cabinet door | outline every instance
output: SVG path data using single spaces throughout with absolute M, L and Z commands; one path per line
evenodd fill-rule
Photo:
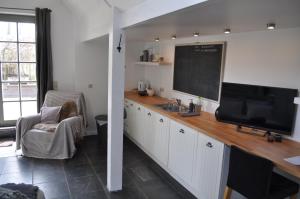
M 224 144 L 214 139 L 203 134 L 199 133 L 198 138 L 198 146 L 196 155 L 197 159 L 196 168 L 195 172 L 197 177 L 197 188 L 196 188 L 199 192 L 199 199 L 216 199 L 220 198 L 219 196 L 222 172 L 223 159 L 224 149 Z
M 154 135 L 155 143 L 154 150 L 153 148 L 154 154 L 153 154 L 157 159 L 158 161 L 166 166 L 167 166 L 168 162 L 169 144 L 170 121 L 170 119 L 159 114 L 156 114 L 155 116 L 154 127 Z
M 128 109 L 127 113 L 127 117 L 126 121 L 127 125 L 127 133 L 132 137 L 133 137 L 135 129 L 135 123 L 134 125 L 135 117 L 135 103 L 134 103 L 130 101 L 128 101 L 128 105 L 127 109 Z
M 183 125 L 177 123 L 171 120 L 170 131 L 169 156 L 169 160 L 168 165 L 169 169 L 173 172 L 179 177 L 183 180 L 190 185 L 192 184 L 193 164 L 194 156 L 195 144 L 197 140 L 197 132 Z
M 143 146 L 146 150 L 149 153 L 153 155 L 154 155 L 154 150 L 156 146 L 155 139 L 155 130 L 154 126 L 155 118 L 155 113 L 152 111 L 148 109 L 144 109 L 144 121 L 145 121 L 143 129 L 144 131 L 144 142 Z
M 128 100 L 125 99 L 124 103 L 124 107 L 126 114 L 127 117 L 124 119 L 124 131 L 128 133 L 128 129 L 129 123 L 128 118 L 129 114 L 128 116 L 129 108 L 129 104 Z
M 136 104 L 135 109 L 135 120 L 133 121 L 134 131 L 133 138 L 141 145 L 145 144 L 144 143 L 144 136 L 145 132 L 144 123 L 145 123 L 144 118 L 144 109 L 142 105 Z

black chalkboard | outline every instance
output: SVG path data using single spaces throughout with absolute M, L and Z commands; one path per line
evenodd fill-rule
M 213 100 L 218 101 L 219 97 L 220 81 L 222 65 L 222 60 L 224 47 L 224 43 L 220 44 L 207 44 L 193 45 L 175 46 L 175 61 L 174 68 L 173 89 L 179 91 Z

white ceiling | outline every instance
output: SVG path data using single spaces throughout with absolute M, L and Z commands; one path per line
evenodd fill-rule
M 91 29 L 94 27 L 104 26 L 110 23 L 111 21 L 111 10 L 108 4 L 112 5 L 118 8 L 123 11 L 124 11 L 146 0 L 61 0 L 74 14 L 74 15 L 78 17 L 81 21 L 87 28 Z
M 225 28 L 230 27 L 233 33 L 266 30 L 266 23 L 275 22 L 278 29 L 300 27 L 300 0 L 210 0 L 206 2 L 148 21 L 127 29 L 127 40 L 144 41 L 153 41 L 153 37 L 160 37 L 160 39 L 170 39 L 171 35 L 175 34 L 179 37 L 191 37 L 193 32 L 198 32 L 202 35 L 222 34 L 224 29 Z
M 116 7 L 117 7 L 123 11 L 128 9 L 138 4 L 143 2 L 144 1 L 146 0 L 107 0 L 110 4 L 115 6 Z

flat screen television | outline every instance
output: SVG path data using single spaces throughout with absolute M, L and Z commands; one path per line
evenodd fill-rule
M 220 105 L 216 112 L 216 119 L 219 121 L 257 129 L 288 135 L 292 133 L 295 116 L 296 106 L 294 103 L 294 98 L 298 96 L 298 89 L 292 89 L 272 87 L 240 84 L 223 82 L 221 92 Z

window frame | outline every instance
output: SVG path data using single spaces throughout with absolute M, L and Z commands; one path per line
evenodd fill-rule
M 36 48 L 36 40 L 33 42 L 19 41 L 19 23 L 32 23 L 36 25 L 35 20 L 35 16 L 19 15 L 4 14 L 0 14 L 0 21 L 5 22 L 11 22 L 16 23 L 16 34 L 17 36 L 16 41 L 4 41 L 0 40 L 0 43 L 7 43 L 11 44 L 12 43 L 17 45 L 16 54 L 17 52 L 17 60 L 15 61 L 1 61 L 0 59 L 0 66 L 3 64 L 16 64 L 17 66 L 18 75 L 18 79 L 14 81 L 8 81 L 2 80 L 2 68 L 0 68 L 0 103 L 1 101 L 0 108 L 0 127 L 3 126 L 9 126 L 16 123 L 14 122 L 17 120 L 4 120 L 4 103 L 11 102 L 15 102 L 19 103 L 19 109 L 20 109 L 19 113 L 21 117 L 23 115 L 22 110 L 22 103 L 25 102 L 37 102 L 37 95 L 35 99 L 24 99 L 22 96 L 22 83 L 35 83 L 37 88 L 37 78 L 35 81 L 29 80 L 21 80 L 21 76 L 20 65 L 23 64 L 36 64 L 36 60 L 34 61 L 20 61 L 20 44 L 34 44 Z M 18 93 L 19 95 L 17 100 L 4 100 L 3 98 L 2 85 L 6 83 L 16 83 L 18 86 Z

